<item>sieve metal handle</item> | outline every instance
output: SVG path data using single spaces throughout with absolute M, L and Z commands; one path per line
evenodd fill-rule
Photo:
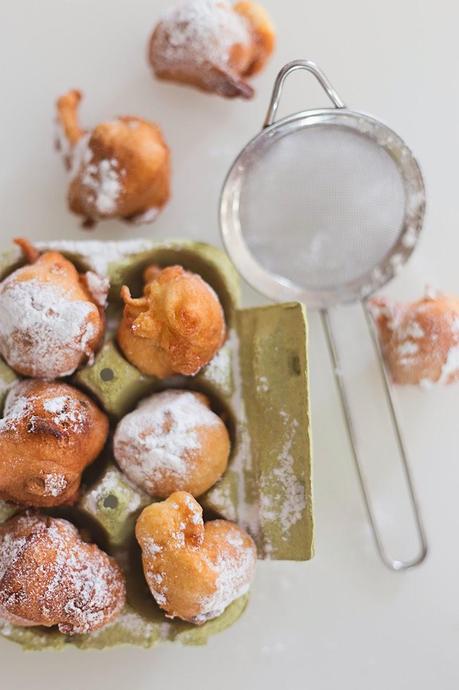
M 314 75 L 331 100 L 336 108 L 344 108 L 345 104 L 340 97 L 326 76 L 314 62 L 307 60 L 295 60 L 285 65 L 280 71 L 275 82 L 271 99 L 263 126 L 265 128 L 273 124 L 276 116 L 286 78 L 292 73 L 298 70 L 304 70 Z
M 384 385 L 384 389 L 401 461 L 419 542 L 419 552 L 414 556 L 407 560 L 392 558 L 387 554 L 379 525 L 374 511 L 369 489 L 364 470 L 361 462 L 351 409 L 344 379 L 342 373 L 339 351 L 328 311 L 322 309 L 321 317 L 334 369 L 336 381 L 351 445 L 355 465 L 366 510 L 379 556 L 385 565 L 393 571 L 403 571 L 418 565 L 426 558 L 428 551 L 427 541 L 420 509 L 401 431 L 397 418 L 396 404 L 392 392 L 392 385 L 387 373 L 373 319 L 369 311 L 366 300 L 362 304 L 366 320 L 378 361 Z

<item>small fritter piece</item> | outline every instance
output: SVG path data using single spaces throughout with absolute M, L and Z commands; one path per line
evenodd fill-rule
M 228 98 L 240 97 L 251 98 L 255 91 L 245 80 L 261 70 L 273 51 L 275 42 L 274 28 L 265 10 L 259 5 L 252 2 L 238 2 L 234 4 L 225 0 L 186 0 L 167 11 L 155 28 L 149 44 L 149 60 L 155 74 L 158 78 L 195 86 L 203 91 L 215 93 Z
M 115 561 L 95 545 L 84 542 L 75 527 L 66 520 L 31 514 L 25 514 L 15 517 L 0 526 L 0 617 L 14 625 L 26 627 L 39 625 L 49 627 L 57 625 L 60 632 L 68 635 L 89 633 L 99 629 L 114 619 L 124 606 L 126 596 L 124 575 Z
M 82 130 L 78 122 L 77 111 L 82 96 L 78 90 L 72 90 L 57 100 L 57 146 L 61 151 L 70 174 L 68 202 L 71 211 L 84 217 L 84 226 L 90 227 L 96 222 L 104 219 L 119 218 L 138 223 L 148 223 L 153 221 L 168 200 L 170 193 L 170 153 L 158 126 L 139 117 L 124 116 L 99 124 L 91 131 Z
M 145 271 L 144 297 L 133 299 L 127 286 L 123 287 L 121 293 L 125 306 L 117 337 L 119 345 L 127 359 L 144 374 L 165 378 L 175 374 L 194 375 L 213 358 L 224 342 L 226 333 L 223 310 L 215 292 L 199 275 L 186 271 L 180 266 L 172 266 L 162 269 L 152 266 Z
M 401 304 L 390 304 L 387 300 L 379 298 L 372 301 L 371 307 L 378 327 L 383 354 L 394 382 L 400 384 L 419 384 L 427 388 L 435 383 L 449 384 L 459 379 L 459 298 L 439 294 L 427 296 L 413 303 Z
M 220 615 L 230 603 L 246 593 L 254 576 L 256 561 L 256 547 L 251 537 L 235 524 L 224 520 L 215 520 L 203 524 L 201 506 L 187 492 L 177 492 L 161 503 L 155 503 L 144 509 L 137 521 L 136 536 L 141 547 L 144 573 L 153 597 L 169 618 L 177 617 L 192 623 L 201 624 Z
M 81 365 L 92 360 L 103 339 L 105 327 L 103 307 L 100 303 L 104 280 L 92 272 L 80 276 L 73 264 L 56 251 L 47 251 L 41 254 L 25 240 L 17 240 L 30 263 L 16 270 L 0 283 L 0 353 L 14 370 L 24 376 L 50 378 L 56 378 L 70 375 Z M 93 294 L 90 286 L 97 287 L 97 294 Z
M 63 383 L 38 380 L 25 380 L 18 383 L 10 390 L 6 399 L 4 417 L 0 421 L 0 499 L 28 506 L 52 507 L 76 500 L 83 470 L 98 457 L 106 441 L 108 433 L 108 418 L 93 401 L 76 388 Z
M 118 424 L 114 438 L 114 455 L 120 467 L 131 481 L 152 496 L 166 498 L 175 491 L 184 490 L 198 497 L 216 483 L 226 469 L 230 448 L 229 436 L 225 424 L 209 407 L 209 400 L 200 393 L 175 390 L 169 390 L 152 396 L 141 402 L 137 409 L 124 417 Z

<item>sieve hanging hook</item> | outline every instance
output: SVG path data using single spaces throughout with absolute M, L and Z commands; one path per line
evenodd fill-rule
M 384 565 L 393 571 L 402 571 L 419 565 L 426 557 L 428 550 L 426 535 L 401 430 L 397 417 L 397 411 L 391 383 L 387 374 L 373 320 L 368 308 L 367 298 L 395 275 L 397 269 L 411 254 L 422 227 L 425 205 L 424 183 L 416 159 L 397 134 L 377 120 L 360 112 L 348 110 L 328 79 L 315 63 L 308 60 L 296 60 L 284 66 L 278 74 L 262 130 L 240 153 L 229 172 L 223 187 L 220 211 L 221 230 L 226 249 L 247 281 L 266 296 L 275 299 L 297 299 L 319 309 L 329 351 L 363 500 L 377 551 Z M 302 287 L 256 261 L 243 238 L 240 209 L 242 183 L 268 140 L 274 141 L 302 128 L 309 129 L 320 123 L 334 125 L 357 132 L 387 151 L 397 166 L 406 192 L 405 215 L 397 240 L 388 252 L 382 256 L 378 265 L 345 283 L 340 288 L 328 287 L 312 290 L 310 286 Z M 343 375 L 339 350 L 328 309 L 334 304 L 360 300 L 379 366 L 392 429 L 396 440 L 418 542 L 417 552 L 409 559 L 395 558 L 387 553 L 379 523 L 375 513 L 358 445 L 353 416 Z M 276 121 L 276 116 L 286 78 L 296 70 L 305 70 L 316 78 L 333 103 L 334 108 L 303 111 Z
M 280 71 L 275 82 L 271 99 L 263 126 L 265 128 L 270 126 L 274 123 L 281 97 L 283 88 L 287 77 L 294 72 L 300 70 L 304 70 L 313 74 L 328 96 L 336 108 L 345 108 L 344 103 L 324 73 L 318 67 L 314 62 L 307 60 L 295 60 L 285 65 Z

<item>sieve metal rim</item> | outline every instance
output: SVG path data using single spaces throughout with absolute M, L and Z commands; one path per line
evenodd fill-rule
M 310 308 L 321 309 L 340 303 L 346 303 L 367 298 L 392 279 L 412 254 L 422 229 L 425 212 L 426 198 L 424 179 L 419 165 L 411 150 L 397 133 L 378 119 L 366 113 L 344 107 L 309 109 L 292 114 L 266 126 L 251 139 L 236 157 L 225 178 L 220 197 L 220 229 L 225 248 L 243 278 L 257 291 L 274 300 L 296 300 L 306 303 Z M 244 171 L 265 144 L 267 139 L 288 136 L 305 128 L 318 125 L 346 127 L 362 136 L 367 137 L 386 151 L 394 162 L 400 175 L 405 193 L 405 215 L 397 240 L 380 262 L 367 272 L 338 287 L 321 290 L 295 284 L 287 278 L 265 269 L 256 259 L 245 242 L 239 216 L 239 203 Z

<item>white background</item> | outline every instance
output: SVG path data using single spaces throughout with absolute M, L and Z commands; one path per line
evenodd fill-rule
M 134 229 L 113 221 L 100 226 L 91 236 L 99 238 L 187 236 L 218 243 L 217 202 L 222 179 L 236 152 L 260 128 L 274 76 L 283 63 L 298 56 L 314 59 L 327 73 L 348 105 L 377 115 L 401 134 L 417 155 L 424 170 L 429 194 L 425 234 L 414 258 L 390 289 L 396 296 L 419 297 L 426 282 L 458 294 L 458 188 L 459 102 L 457 81 L 459 5 L 451 0 L 340 1 L 266 0 L 278 30 L 278 49 L 267 70 L 255 83 L 257 94 L 252 102 L 228 102 L 186 89 L 153 81 L 145 61 L 146 38 L 166 0 L 43 0 L 32 2 L 2 0 L 0 27 L 1 158 L 0 171 L 1 246 L 6 248 L 12 236 L 22 234 L 32 238 L 88 238 L 65 208 L 65 174 L 51 143 L 54 98 L 70 87 L 80 87 L 86 95 L 81 114 L 87 126 L 119 114 L 143 115 L 160 123 L 173 153 L 173 199 L 155 224 Z M 172 688 L 302 688 L 355 690 L 457 688 L 459 680 L 458 515 L 459 460 L 457 451 L 459 386 L 424 393 L 414 390 L 399 391 L 403 419 L 431 547 L 428 560 L 418 570 L 393 575 L 378 563 L 367 527 L 318 319 L 312 314 L 310 353 L 315 464 L 316 558 L 308 564 L 261 563 L 248 611 L 239 623 L 201 649 L 166 644 L 149 651 L 126 647 L 103 653 L 73 651 L 24 655 L 19 648 L 0 640 L 0 687 L 15 689 Z M 307 78 L 296 74 L 289 85 L 284 110 L 325 104 L 324 97 Z M 377 465 L 375 489 L 377 501 L 391 497 L 393 478 L 389 453 L 379 449 L 370 460 Z M 367 438 L 373 438 L 374 425 L 367 425 Z M 388 510 L 387 526 L 395 528 Z

